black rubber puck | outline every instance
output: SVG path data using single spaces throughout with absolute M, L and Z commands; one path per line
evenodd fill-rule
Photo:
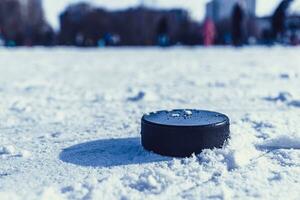
M 145 149 L 164 156 L 181 157 L 190 157 L 193 153 L 198 154 L 204 149 L 221 148 L 230 135 L 230 123 L 229 118 L 225 115 L 220 113 L 201 110 L 174 110 L 172 111 L 160 111 L 144 115 L 141 122 L 141 138 L 142 144 Z

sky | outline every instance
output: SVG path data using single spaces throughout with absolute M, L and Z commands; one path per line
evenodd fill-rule
M 98 6 L 102 6 L 108 9 L 123 9 L 128 7 L 132 7 L 138 5 L 143 1 L 145 2 L 145 4 L 151 7 L 172 8 L 184 8 L 188 10 L 193 18 L 197 20 L 202 20 L 205 14 L 205 4 L 211 0 L 43 0 L 44 7 L 46 15 L 46 18 L 55 29 L 58 29 L 59 25 L 58 18 L 59 14 L 65 9 L 67 5 L 78 2 L 88 2 Z M 270 15 L 274 10 L 278 4 L 282 0 L 257 0 L 257 6 L 256 15 L 261 16 Z M 293 4 L 292 10 L 300 10 L 300 0 L 296 0 Z

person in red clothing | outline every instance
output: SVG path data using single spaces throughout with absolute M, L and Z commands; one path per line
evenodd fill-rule
M 204 22 L 202 30 L 203 38 L 203 42 L 205 46 L 209 46 L 213 45 L 215 41 L 216 31 L 215 25 L 213 21 L 213 20 L 209 19 L 211 18 L 206 18 Z

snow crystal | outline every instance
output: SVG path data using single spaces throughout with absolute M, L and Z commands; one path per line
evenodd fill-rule
M 148 181 L 149 185 L 153 186 L 151 187 L 156 187 L 157 186 L 157 182 L 153 176 L 151 175 L 149 176 L 148 177 Z
M 285 103 L 287 106 L 296 107 L 300 107 L 300 100 L 297 100 L 293 99 L 292 95 L 288 92 L 281 92 L 277 95 L 279 96 L 273 97 L 269 97 L 263 98 L 268 101 L 279 102 Z
M 300 149 L 300 136 L 299 136 L 282 135 L 275 138 L 269 139 L 259 144 L 258 143 L 258 147 L 270 149 Z
M 280 78 L 285 79 L 289 79 L 290 77 L 290 75 L 285 73 L 281 73 L 283 74 L 280 74 Z
M 277 101 L 281 102 L 285 102 L 289 101 L 292 97 L 292 95 L 288 92 L 281 92 L 275 97 L 266 97 L 265 100 L 269 101 L 273 101 L 277 102 Z
M 127 98 L 128 101 L 130 101 L 134 102 L 142 100 L 145 96 L 146 95 L 145 92 L 141 91 L 139 91 L 138 94 L 135 95 Z
M 174 117 L 180 117 L 180 114 L 176 113 L 172 113 L 171 116 Z
M 258 152 L 254 149 L 244 148 L 246 149 L 233 149 L 227 148 L 229 149 L 223 149 L 205 150 L 201 153 L 199 159 L 200 157 L 201 162 L 208 162 L 212 164 L 216 164 L 216 162 L 219 162 L 225 165 L 229 171 L 234 170 L 238 168 L 244 167 L 248 165 L 252 162 L 253 158 L 254 160 L 258 154 Z
M 14 146 L 10 145 L 6 145 L 8 146 L 4 146 L 0 147 L 0 156 L 2 155 L 3 158 L 6 158 L 11 156 L 15 156 L 19 157 L 28 158 L 31 156 L 31 152 L 30 152 L 26 150 L 20 150 L 22 151 L 17 150 Z
M 300 108 L 300 100 L 292 100 L 294 101 L 290 101 L 288 104 L 289 106 L 296 107 Z
M 28 106 L 25 102 L 21 101 L 18 101 L 14 102 L 10 108 L 10 110 L 18 113 L 27 112 L 31 112 L 32 110 L 31 106 Z
M 14 146 L 10 145 L 6 146 L 0 147 L 0 155 L 5 154 L 9 154 L 10 155 L 15 154 L 16 151 Z
M 187 115 L 192 115 L 193 114 L 192 111 L 188 110 L 186 110 L 183 112 Z
M 20 200 L 24 198 L 21 198 L 14 193 L 15 192 L 5 191 L 0 191 L 0 194 L 1 200 Z
M 48 187 L 50 188 L 46 188 L 43 192 L 40 199 L 43 200 L 61 200 L 65 199 L 57 189 L 52 187 Z
M 30 158 L 31 156 L 31 152 L 26 150 L 22 150 L 24 151 L 21 151 L 21 156 L 24 158 Z

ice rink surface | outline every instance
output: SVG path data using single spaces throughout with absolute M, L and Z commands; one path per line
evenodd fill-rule
M 140 48 L 114 49 L 45 49 L 41 48 L 29 49 L 0 49 L 0 200 L 13 199 L 81 199 L 122 200 L 131 199 L 244 199 L 249 198 L 272 199 L 299 199 L 300 189 L 300 48 L 268 47 L 256 47 L 235 49 L 218 47 L 209 49 L 199 48 L 144 49 Z M 207 150 L 190 158 L 178 159 L 163 157 L 143 150 L 140 144 L 140 119 L 144 113 L 164 109 L 170 110 L 177 108 L 213 110 L 227 114 L 231 120 L 231 138 L 223 149 Z

